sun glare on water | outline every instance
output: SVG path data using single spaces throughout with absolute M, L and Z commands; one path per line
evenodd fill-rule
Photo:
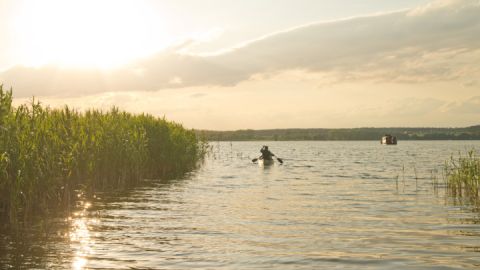
M 65 0 L 48 0 L 44 1 L 22 1 L 12 25 L 15 31 L 22 55 L 22 62 L 27 65 L 38 66 L 49 64 L 72 67 L 89 67 L 110 68 L 124 64 L 133 59 L 147 55 L 166 45 L 165 36 L 162 32 L 162 24 L 160 16 L 155 16 L 147 4 L 141 1 L 126 1 L 104 0 L 100 1 L 86 0 L 79 1 Z

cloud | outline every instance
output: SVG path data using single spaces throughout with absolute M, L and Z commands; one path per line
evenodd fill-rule
M 164 51 L 145 59 L 139 60 L 119 69 L 107 72 L 99 70 L 62 69 L 51 66 L 42 68 L 17 67 L 0 74 L 0 82 L 14 87 L 16 96 L 43 95 L 82 95 L 100 92 L 117 91 L 154 91 L 159 89 L 198 86 L 232 86 L 247 80 L 258 74 L 270 74 L 288 70 L 299 70 L 310 72 L 330 74 L 337 81 L 367 80 L 384 82 L 415 83 L 448 80 L 467 80 L 480 75 L 480 21 L 480 0 L 439 0 L 411 10 L 325 22 L 315 23 L 273 34 L 246 43 L 241 46 L 212 55 L 190 55 L 185 53 L 185 45 Z
M 233 66 L 249 75 L 253 73 L 270 72 L 287 69 L 300 69 L 316 72 L 333 72 L 348 79 L 371 77 L 387 80 L 412 81 L 447 79 L 453 79 L 458 77 L 454 72 L 459 66 L 472 69 L 464 72 L 477 71 L 475 61 L 471 58 L 480 59 L 480 1 L 438 1 L 417 10 L 362 17 L 340 21 L 313 24 L 263 38 L 231 52 L 221 55 L 215 60 L 228 66 Z
M 205 93 L 193 93 L 195 94 L 191 94 L 190 97 L 193 98 L 198 99 L 196 98 L 201 98 L 207 96 L 207 94 Z
M 480 96 L 475 96 L 466 100 L 459 102 L 450 103 L 447 107 L 447 111 L 452 112 L 450 113 L 471 114 L 476 114 L 480 116 Z
M 102 92 L 107 88 L 108 76 L 98 70 L 82 69 L 63 69 L 53 66 L 48 66 L 39 68 L 19 67 L 11 68 L 0 75 L 0 82 L 13 87 L 15 96 L 20 97 L 35 95 L 47 96 L 56 95 L 61 95 L 63 92 L 67 94 L 74 94 L 80 96 L 98 92 Z
M 393 116 L 406 117 L 404 116 L 413 117 L 420 117 L 427 114 L 439 112 L 442 106 L 444 106 L 446 102 L 435 98 L 415 98 L 409 97 L 411 98 L 406 98 L 402 100 L 396 101 L 394 105 L 387 109 L 387 113 Z

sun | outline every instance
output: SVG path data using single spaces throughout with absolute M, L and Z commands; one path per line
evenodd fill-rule
M 154 52 L 167 45 L 160 17 L 155 15 L 145 1 L 104 0 L 100 1 L 88 0 L 45 0 L 43 1 L 24 1 L 19 9 L 12 24 L 17 37 L 18 45 L 21 52 L 22 63 L 33 66 L 39 66 L 47 64 L 54 64 L 62 66 L 112 68 L 126 63 L 136 58 L 145 56 Z

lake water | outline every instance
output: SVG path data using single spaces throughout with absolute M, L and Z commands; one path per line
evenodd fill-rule
M 442 165 L 450 157 L 474 148 L 480 149 L 480 141 L 402 141 L 396 146 L 382 146 L 378 142 L 366 141 L 362 142 L 235 142 L 212 143 L 212 151 L 201 168 L 183 178 L 166 181 L 146 181 L 142 186 L 128 192 L 100 194 L 92 201 L 79 201 L 77 210 L 69 220 L 53 219 L 27 230 L 20 236 L 10 233 L 0 233 L 0 268 L 76 269 L 275 269 L 478 269 L 480 265 L 480 214 L 471 211 L 470 207 L 455 205 L 442 188 L 433 188 L 431 175 L 436 175 L 442 184 Z M 273 152 L 284 160 L 284 164 L 264 167 L 250 161 L 258 155 L 262 144 L 268 144 Z

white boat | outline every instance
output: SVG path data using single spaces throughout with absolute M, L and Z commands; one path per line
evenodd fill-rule
M 382 138 L 381 140 L 381 144 L 386 145 L 395 145 L 397 144 L 397 140 L 396 137 L 389 134 L 385 134 Z

